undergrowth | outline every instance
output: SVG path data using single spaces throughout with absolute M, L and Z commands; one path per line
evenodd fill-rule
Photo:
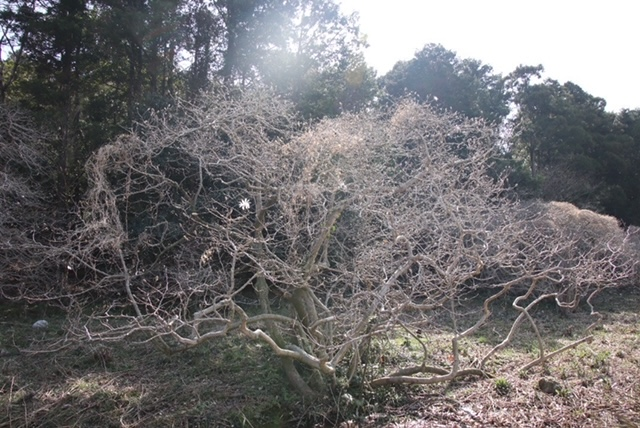
M 516 341 L 496 355 L 487 368 L 495 376 L 490 379 L 470 378 L 439 385 L 371 388 L 366 380 L 421 361 L 447 369 L 450 362 L 444 346 L 451 336 L 445 319 L 437 326 L 408 333 L 399 332 L 371 342 L 362 348 L 361 367 L 352 377 L 341 371 L 323 400 L 303 403 L 287 386 L 277 357 L 264 347 L 236 335 L 173 355 L 165 355 L 152 344 L 134 345 L 123 343 L 79 343 L 51 352 L 30 352 L 63 337 L 65 330 L 64 314 L 48 308 L 4 305 L 0 322 L 0 427 L 280 427 L 367 426 L 615 426 L 635 427 L 640 423 L 640 387 L 636 381 L 640 376 L 640 296 L 636 290 L 612 290 L 598 299 L 605 320 L 594 332 L 594 340 L 556 356 L 545 364 L 521 372 L 518 368 L 537 357 L 537 343 L 533 332 L 524 325 Z M 568 316 L 545 306 L 535 316 L 550 352 L 578 338 L 591 319 L 582 309 Z M 513 315 L 507 307 L 496 312 L 492 323 L 461 344 L 462 361 L 469 366 L 501 340 L 510 324 Z M 32 330 L 32 322 L 45 317 L 51 325 L 45 333 Z M 552 382 L 548 392 L 541 389 L 542 382 Z

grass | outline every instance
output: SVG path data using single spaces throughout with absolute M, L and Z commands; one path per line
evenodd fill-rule
M 500 395 L 508 395 L 509 391 L 511 390 L 511 386 L 510 382 L 506 379 L 502 377 L 495 380 L 495 388 L 496 392 Z
M 543 365 L 522 372 L 517 369 L 537 357 L 537 342 L 532 331 L 524 323 L 518 339 L 493 357 L 488 366 L 494 378 L 464 378 L 449 383 L 430 386 L 409 386 L 372 389 L 358 377 L 338 386 L 326 402 L 306 406 L 290 391 L 283 378 L 278 361 L 269 350 L 238 337 L 232 337 L 171 356 L 163 354 L 152 346 L 127 346 L 123 344 L 80 344 L 51 353 L 17 354 L 16 349 L 36 349 L 44 342 L 57 340 L 64 334 L 64 316 L 48 308 L 3 307 L 0 318 L 0 427 L 255 427 L 322 426 L 329 426 L 339 419 L 351 421 L 351 426 L 428 427 L 482 426 L 573 427 L 640 427 L 640 294 L 636 289 L 604 293 L 596 303 L 605 317 L 592 342 L 584 343 L 557 356 Z M 451 338 L 445 319 L 441 324 L 413 335 L 403 331 L 370 345 L 368 373 L 372 375 L 388 374 L 398 367 L 418 361 L 425 354 L 421 342 L 428 350 L 428 363 L 446 369 L 450 363 L 447 347 Z M 547 307 L 535 313 L 549 352 L 579 338 L 583 328 L 591 322 L 587 312 L 581 309 L 568 317 Z M 497 310 L 492 324 L 461 342 L 463 364 L 470 365 L 499 342 L 509 328 L 513 315 L 506 306 Z M 32 322 L 40 318 L 48 319 L 52 326 L 44 335 L 31 330 Z M 543 392 L 539 386 L 541 378 L 558 384 L 553 393 Z
M 17 344 L 21 349 L 25 343 L 35 348 L 42 339 L 32 331 L 26 319 L 16 319 L 15 315 L 10 317 L 5 316 L 0 325 L 5 332 L 0 347 L 5 352 L 0 361 L 0 427 L 122 427 L 273 426 L 286 426 L 290 412 L 287 406 L 295 404 L 297 397 L 291 395 L 280 371 L 279 361 L 266 350 L 238 338 L 228 338 L 225 343 L 214 343 L 171 356 L 165 355 L 152 346 L 127 346 L 123 344 L 99 345 L 77 345 L 52 354 L 13 355 Z M 57 332 L 47 332 L 47 339 L 54 340 Z

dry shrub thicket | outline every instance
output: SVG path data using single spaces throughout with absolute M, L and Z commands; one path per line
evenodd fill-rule
M 397 331 L 427 330 L 435 313 L 448 313 L 452 334 L 449 367 L 431 367 L 427 355 L 396 372 L 369 379 L 374 386 L 403 383 L 431 384 L 482 372 L 488 360 L 512 339 L 523 322 L 536 327 L 530 311 L 543 301 L 555 299 L 562 306 L 573 307 L 599 290 L 621 284 L 632 272 L 633 258 L 628 255 L 624 233 L 612 219 L 576 209 L 567 204 L 522 204 L 506 197 L 501 182 L 488 174 L 494 149 L 495 131 L 477 121 L 435 113 L 427 107 L 404 101 L 389 112 L 370 112 L 328 120 L 300 131 L 286 106 L 264 92 L 231 95 L 221 90 L 195 105 L 179 102 L 172 114 L 160 114 L 139 125 L 138 130 L 100 149 L 86 165 L 90 188 L 82 207 L 80 226 L 71 234 L 64 249 L 69 276 L 80 278 L 77 288 L 108 297 L 111 306 L 98 309 L 77 331 L 92 340 L 118 340 L 133 336 L 138 340 L 153 340 L 169 350 L 191 347 L 226 336 L 237 335 L 263 343 L 280 357 L 289 380 L 302 394 L 317 394 L 337 370 L 351 377 L 361 371 L 363 345 Z M 520 314 L 505 340 L 477 362 L 460 354 L 459 342 L 492 321 L 492 304 L 508 298 Z M 460 322 L 460 299 L 481 293 L 485 298 L 474 322 Z M 547 358 L 542 337 L 536 364 Z
M 33 124 L 28 115 L 18 109 L 0 104 L 0 291 L 0 295 L 16 299 L 27 297 L 42 296 L 44 290 L 48 288 L 50 280 L 48 273 L 55 269 L 55 264 L 50 257 L 52 248 L 48 243 L 52 241 L 57 228 L 55 218 L 46 207 L 51 199 L 43 188 L 43 184 L 50 175 L 50 168 L 47 161 L 45 141 L 49 138 Z

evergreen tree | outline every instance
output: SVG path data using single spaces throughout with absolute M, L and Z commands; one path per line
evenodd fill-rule
M 494 73 L 492 67 L 474 59 L 459 59 L 455 52 L 445 49 L 442 45 L 428 44 L 410 60 L 398 62 L 391 71 L 381 78 L 381 85 L 391 99 L 395 100 L 409 95 L 415 97 L 419 102 L 428 103 L 438 108 L 457 112 L 472 118 L 483 118 L 490 122 L 500 124 L 509 112 L 507 94 L 502 76 Z

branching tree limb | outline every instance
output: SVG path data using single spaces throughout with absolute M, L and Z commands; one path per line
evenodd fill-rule
M 624 234 L 606 218 L 572 210 L 571 206 L 535 203 L 524 204 L 507 198 L 501 181 L 489 175 L 497 135 L 481 122 L 435 113 L 427 107 L 404 101 L 390 111 L 345 115 L 306 129 L 295 122 L 287 107 L 266 92 L 228 93 L 222 90 L 196 105 L 177 102 L 176 111 L 156 115 L 134 132 L 100 149 L 86 166 L 91 186 L 83 205 L 81 223 L 69 239 L 65 254 L 93 277 L 84 286 L 109 297 L 115 304 L 83 323 L 79 333 L 92 339 L 115 340 L 134 336 L 162 340 L 168 349 L 181 349 L 232 334 L 263 342 L 283 361 L 288 378 L 304 394 L 311 395 L 323 390 L 317 379 L 332 377 L 342 364 L 359 371 L 362 345 L 410 325 L 426 325 L 439 311 L 451 314 L 453 367 L 433 368 L 424 352 L 423 360 L 372 382 L 373 386 L 402 383 L 431 384 L 469 375 L 483 375 L 486 362 L 513 338 L 525 318 L 537 329 L 531 310 L 543 300 L 555 298 L 560 306 L 574 307 L 597 289 L 615 286 L 631 275 L 634 261 L 626 249 Z M 460 354 L 457 344 L 491 321 L 492 305 L 507 298 L 520 313 L 507 337 L 475 367 Z M 482 292 L 489 293 L 471 325 L 459 321 L 459 304 L 465 296 Z M 540 337 L 541 358 L 545 359 L 544 344 Z

